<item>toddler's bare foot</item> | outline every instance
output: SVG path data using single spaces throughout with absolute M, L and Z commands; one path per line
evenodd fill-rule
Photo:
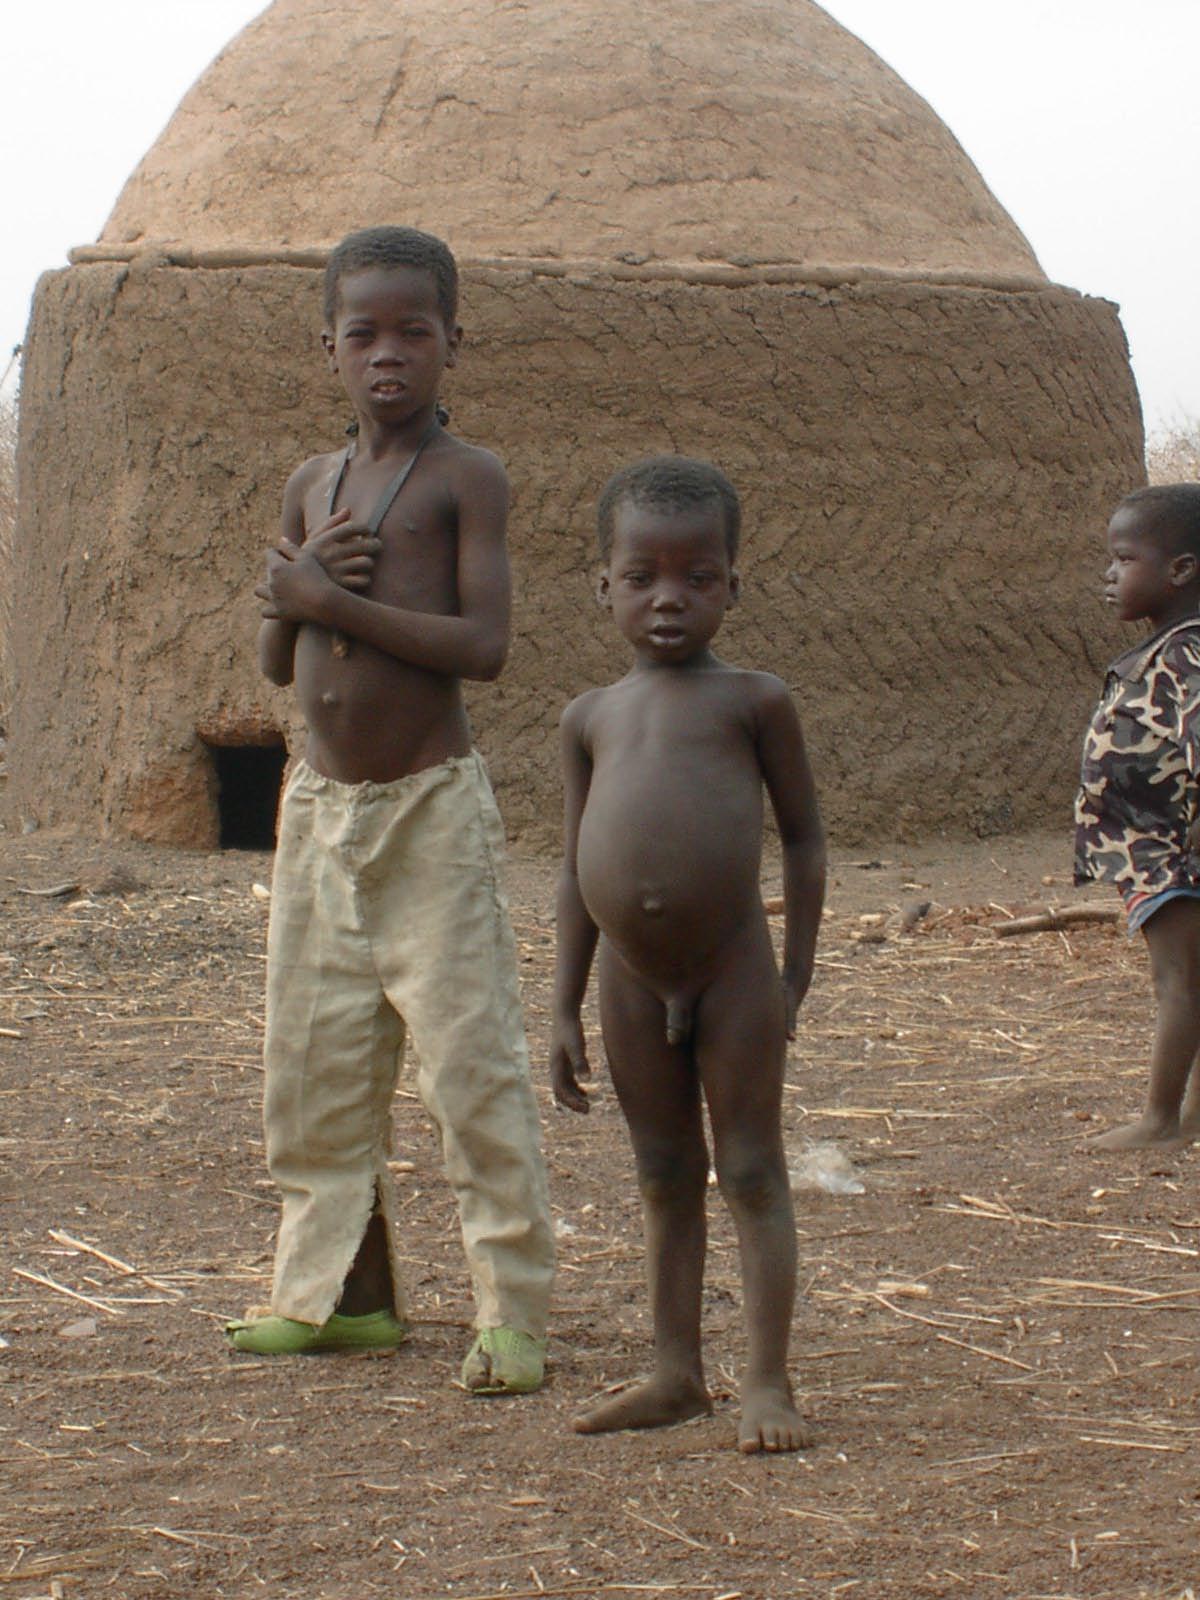
M 574 1430 L 581 1433 L 596 1433 L 626 1429 L 666 1426 L 711 1413 L 713 1404 L 702 1382 L 691 1378 L 667 1377 L 657 1375 L 576 1416 L 572 1423 Z
M 1186 1142 L 1177 1119 L 1167 1121 L 1159 1117 L 1145 1115 L 1135 1122 L 1110 1131 L 1091 1140 L 1090 1144 L 1093 1149 L 1118 1152 L 1152 1148 L 1177 1148 Z
M 743 1407 L 738 1432 L 738 1448 L 743 1453 L 799 1451 L 812 1443 L 812 1435 L 799 1416 L 786 1385 L 764 1384 L 756 1387 L 743 1386 Z

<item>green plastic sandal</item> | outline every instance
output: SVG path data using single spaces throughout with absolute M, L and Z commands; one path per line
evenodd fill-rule
M 323 1324 L 318 1326 L 275 1315 L 227 1324 L 224 1330 L 232 1346 L 238 1351 L 263 1355 L 301 1354 L 345 1350 L 395 1349 L 408 1338 L 409 1328 L 386 1309 L 358 1316 L 346 1316 L 335 1313 Z
M 544 1380 L 546 1341 L 505 1326 L 481 1329 L 463 1362 L 461 1378 L 463 1385 L 470 1393 L 482 1396 L 531 1393 L 540 1388 Z

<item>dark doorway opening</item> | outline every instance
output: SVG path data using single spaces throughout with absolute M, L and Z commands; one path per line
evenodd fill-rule
M 219 820 L 219 841 L 221 849 L 272 850 L 276 841 L 276 824 L 283 774 L 287 758 L 287 748 L 281 743 L 277 745 L 211 746 L 216 771 Z

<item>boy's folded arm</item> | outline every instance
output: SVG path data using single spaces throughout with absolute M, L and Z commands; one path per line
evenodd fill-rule
M 508 651 L 511 604 L 511 580 L 505 540 L 508 503 L 507 478 L 499 461 L 488 452 L 474 451 L 454 465 L 453 490 L 457 505 L 457 569 L 458 611 L 454 614 L 414 611 L 363 598 L 329 580 L 308 590 L 305 603 L 312 608 L 304 618 L 360 640 L 411 665 L 450 676 L 485 681 L 498 677 Z
M 286 686 L 294 680 L 294 655 L 298 624 L 266 616 L 260 624 L 257 641 L 257 658 L 260 671 L 271 682 L 279 686 Z
M 275 615 L 268 562 L 268 576 L 255 587 L 255 596 L 263 601 L 265 608 L 257 639 L 257 658 L 260 671 L 272 683 L 281 686 L 291 684 L 294 676 L 294 650 L 299 624 Z M 281 512 L 281 540 L 291 546 L 301 546 L 305 535 L 303 502 L 314 463 L 307 460 L 291 474 L 284 488 Z

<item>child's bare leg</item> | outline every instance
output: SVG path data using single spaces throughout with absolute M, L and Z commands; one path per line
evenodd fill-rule
M 1181 898 L 1167 903 L 1144 926 L 1157 1005 L 1156 1025 L 1151 1056 L 1149 1090 L 1145 1111 L 1137 1121 L 1102 1135 L 1093 1142 L 1097 1149 L 1120 1151 L 1175 1144 L 1200 1132 L 1196 1094 L 1189 1096 L 1186 1127 L 1180 1109 L 1200 1044 L 1200 900 Z
M 663 1004 L 637 984 L 609 952 L 602 948 L 599 963 L 601 1019 L 612 1078 L 633 1142 L 643 1206 L 648 1281 L 654 1325 L 654 1371 L 650 1378 L 577 1416 L 573 1427 L 584 1433 L 667 1425 L 709 1412 L 712 1407 L 704 1379 L 700 1348 L 701 1290 L 706 1242 L 705 1205 L 708 1164 L 697 1079 L 689 1047 L 667 1045 Z
M 780 1124 L 782 1086 L 786 1049 L 786 1027 L 782 992 L 765 927 L 760 938 L 746 936 L 731 953 L 729 964 L 703 996 L 696 1018 L 697 1059 L 712 1124 L 717 1177 L 737 1228 L 741 1258 L 748 1340 L 748 1359 L 742 1383 L 742 1413 L 738 1438 L 742 1452 L 797 1450 L 811 1441 L 794 1404 L 787 1369 L 787 1352 L 795 1297 L 796 1243 L 794 1216 Z
M 337 1313 L 346 1316 L 366 1315 L 379 1310 L 392 1310 L 395 1298 L 392 1280 L 385 1221 L 377 1208 L 371 1215 L 354 1260 L 343 1284 L 341 1295 L 335 1309 Z

